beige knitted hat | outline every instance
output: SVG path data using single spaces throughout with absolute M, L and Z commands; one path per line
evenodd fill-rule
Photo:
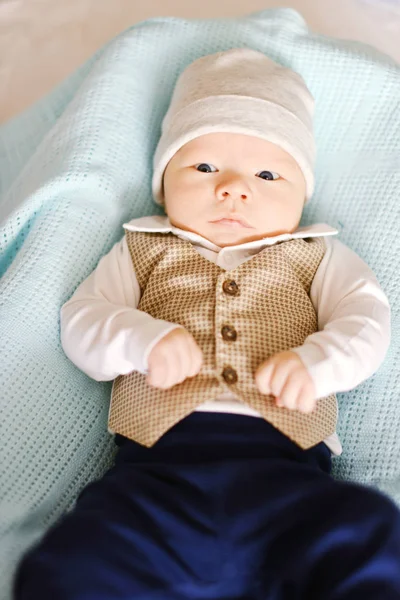
M 230 132 L 256 136 L 276 144 L 290 154 L 297 162 L 303 173 L 306 183 L 306 202 L 312 196 L 314 185 L 313 169 L 315 157 L 315 147 L 312 122 L 314 100 L 302 77 L 290 69 L 282 67 L 260 52 L 246 48 L 237 48 L 199 58 L 188 66 L 181 74 L 177 81 L 168 110 L 162 122 L 162 133 L 154 155 L 152 187 L 154 200 L 163 205 L 163 174 L 168 163 L 173 156 L 184 144 L 201 135 L 214 132 Z

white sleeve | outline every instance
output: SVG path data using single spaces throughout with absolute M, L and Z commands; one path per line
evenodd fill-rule
M 75 365 L 92 378 L 98 381 L 109 381 L 121 374 L 125 374 L 135 371 L 146 372 L 148 355 L 156 343 L 170 331 L 179 325 L 156 319 L 137 308 L 140 298 L 140 288 L 133 267 L 125 235 L 120 242 L 116 243 L 108 254 L 101 258 L 95 270 L 79 286 L 73 295 L 61 308 L 61 342 L 66 355 Z
M 372 270 L 356 253 L 337 239 L 326 237 L 327 250 L 313 280 L 310 291 L 310 298 L 316 310 L 318 318 L 318 331 L 307 337 L 303 345 L 292 349 L 298 354 L 306 366 L 315 386 L 318 398 L 324 397 L 332 393 L 351 390 L 376 372 L 384 359 L 390 344 L 390 305 Z

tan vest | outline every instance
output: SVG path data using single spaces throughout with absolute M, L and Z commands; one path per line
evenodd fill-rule
M 201 404 L 229 390 L 240 400 L 253 408 L 278 429 L 304 449 L 317 444 L 335 431 L 337 420 L 337 404 L 335 394 L 318 400 L 317 407 L 310 415 L 276 406 L 273 396 L 261 394 L 257 389 L 254 376 L 259 365 L 270 356 L 303 344 L 306 338 L 317 330 L 317 316 L 309 295 L 312 280 L 326 250 L 323 238 L 294 239 L 267 247 L 234 269 L 226 271 L 199 254 L 190 242 L 169 233 L 126 232 L 127 241 L 141 292 L 141 298 L 138 308 L 156 318 L 183 325 L 194 337 L 203 352 L 203 365 L 199 374 L 167 390 L 158 389 L 147 384 L 145 375 L 137 372 L 118 377 L 114 382 L 109 417 L 109 430 L 151 447 L 168 429 L 191 413 Z

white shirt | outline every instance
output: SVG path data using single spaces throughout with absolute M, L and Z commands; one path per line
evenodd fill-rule
M 291 239 L 324 236 L 327 248 L 310 287 L 310 299 L 316 311 L 318 322 L 318 331 L 308 336 L 303 345 L 291 349 L 301 358 L 315 386 L 317 399 L 333 393 L 351 390 L 375 373 L 385 358 L 390 342 L 390 308 L 388 300 L 371 269 L 356 253 L 334 237 L 339 231 L 323 223 L 299 228 L 294 232 L 237 245 L 221 248 L 197 234 L 182 230 L 171 225 L 167 217 L 154 216 L 135 219 L 123 226 L 129 231 L 171 232 L 183 239 L 189 240 L 200 254 L 227 271 L 235 268 L 267 246 Z M 170 331 L 180 325 L 157 319 L 137 309 L 141 295 L 125 236 L 99 262 L 96 268 L 61 308 L 61 340 L 64 351 L 71 361 L 90 377 L 98 381 L 109 381 L 135 370 L 146 374 L 148 356 L 156 343 Z M 255 410 L 237 400 L 233 394 L 225 393 L 214 400 L 201 404 L 196 410 L 244 414 L 261 417 Z M 343 447 L 335 433 L 324 440 L 334 455 L 340 455 Z

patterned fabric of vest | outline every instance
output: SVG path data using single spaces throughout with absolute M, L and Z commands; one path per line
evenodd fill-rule
M 165 391 L 151 386 L 146 381 L 146 376 L 138 372 L 117 377 L 113 386 L 109 418 L 109 430 L 151 447 L 168 429 L 191 413 L 203 402 L 215 399 L 220 394 L 229 390 L 241 401 L 249 405 L 289 438 L 305 449 L 317 444 L 335 431 L 337 422 L 337 403 L 335 393 L 318 400 L 316 409 L 309 414 L 276 406 L 273 396 L 260 394 L 255 383 L 255 372 L 262 361 L 275 354 L 303 344 L 306 338 L 317 330 L 317 315 L 309 296 L 312 280 L 326 250 L 323 238 L 294 239 L 267 247 L 234 269 L 226 271 L 199 254 L 191 243 L 170 233 L 126 232 L 127 241 L 141 292 L 141 298 L 138 308 L 156 318 L 183 325 L 193 336 L 203 352 L 203 365 L 199 374 Z

